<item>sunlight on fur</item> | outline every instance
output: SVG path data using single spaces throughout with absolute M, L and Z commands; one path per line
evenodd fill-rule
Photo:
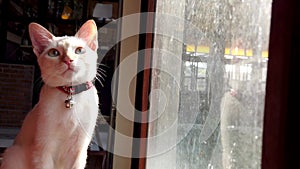
M 84 169 L 87 158 L 87 150 L 93 134 L 98 114 L 98 98 L 96 88 L 92 84 L 98 74 L 104 75 L 104 71 L 97 72 L 97 47 L 98 49 L 97 26 L 93 20 L 89 20 L 85 22 L 74 36 L 70 36 L 56 37 L 46 29 L 37 23 L 33 23 L 29 24 L 29 32 L 33 47 L 41 72 L 42 79 L 44 83 L 40 93 L 40 99 L 33 109 L 28 113 L 18 134 L 12 146 L 8 148 L 4 153 L 1 169 Z M 66 107 L 67 98 L 71 99 L 72 106 Z M 102 79 L 102 76 L 97 77 Z M 65 91 L 59 89 L 66 89 Z

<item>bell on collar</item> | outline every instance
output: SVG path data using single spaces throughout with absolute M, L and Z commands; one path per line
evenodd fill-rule
M 65 107 L 68 108 L 72 108 L 74 106 L 75 102 L 72 97 L 73 96 L 68 96 L 66 100 L 65 101 Z

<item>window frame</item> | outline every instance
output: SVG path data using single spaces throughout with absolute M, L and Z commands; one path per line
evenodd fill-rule
M 273 0 L 271 19 L 271 25 L 269 45 L 269 56 L 266 86 L 265 108 L 264 117 L 261 169 L 277 169 L 294 168 L 300 164 L 297 160 L 297 156 L 300 152 L 299 139 L 295 138 L 297 120 L 295 110 L 297 110 L 297 101 L 296 97 L 298 93 L 296 87 L 299 86 L 299 76 L 296 64 L 299 63 L 299 55 L 297 58 L 297 49 L 300 49 L 300 12 L 296 10 L 300 5 L 299 1 L 295 0 Z M 149 85 L 151 81 L 151 77 L 150 70 L 146 70 L 141 73 L 140 78 L 144 80 L 138 81 L 137 90 L 136 100 L 140 100 L 136 104 L 137 107 L 147 111 L 148 103 Z M 140 49 L 153 48 L 153 34 L 148 34 L 140 37 Z M 148 124 L 134 124 L 134 137 L 147 137 L 147 132 Z M 156 0 L 149 0 L 143 1 L 142 6 L 143 12 L 155 12 Z M 131 169 L 146 169 L 146 158 L 135 159 L 132 159 Z M 140 63 L 147 64 L 151 64 L 151 53 L 145 53 L 144 56 L 140 56 Z M 139 151 L 145 152 L 147 148 L 147 143 L 140 143 L 138 146 Z M 153 17 L 147 23 L 147 29 L 154 29 Z
M 273 0 L 271 21 L 271 25 L 269 47 L 269 58 L 267 74 L 266 94 L 265 103 L 264 123 L 263 132 L 262 163 L 262 169 L 278 169 L 293 168 L 300 165 L 297 158 L 297 154 L 299 157 L 299 139 L 295 137 L 297 120 L 295 112 L 297 103 L 296 99 L 297 93 L 297 87 L 299 84 L 299 74 L 297 78 L 297 73 L 296 64 L 299 63 L 299 56 L 297 56 L 297 51 L 300 47 L 300 43 L 296 40 L 300 38 L 300 14 L 296 7 L 300 5 L 299 1 L 293 0 Z

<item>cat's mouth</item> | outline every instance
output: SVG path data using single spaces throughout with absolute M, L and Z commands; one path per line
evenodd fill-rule
M 71 68 L 68 68 L 64 70 L 62 74 L 69 73 L 67 72 L 75 73 L 75 69 Z
M 62 73 L 64 76 L 71 76 L 69 75 L 73 76 L 76 74 L 74 73 L 76 73 L 80 70 L 75 66 L 73 66 L 69 65 L 69 67 L 68 65 Z
M 74 72 L 78 72 L 78 66 L 71 64 L 66 65 L 66 66 L 65 70 L 66 68 L 65 72 L 69 71 Z
M 68 67 L 66 71 L 71 71 L 75 72 L 75 69 L 71 67 Z

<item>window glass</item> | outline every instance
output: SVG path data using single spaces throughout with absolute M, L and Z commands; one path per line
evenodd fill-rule
M 148 132 L 147 162 L 146 169 L 152 169 L 162 168 L 167 169 L 179 168 L 184 169 L 255 169 L 260 168 L 264 103 L 268 57 L 268 48 L 271 8 L 272 0 L 163 0 L 157 2 L 156 7 L 154 48 L 153 52 L 152 73 L 150 107 L 150 120 Z

